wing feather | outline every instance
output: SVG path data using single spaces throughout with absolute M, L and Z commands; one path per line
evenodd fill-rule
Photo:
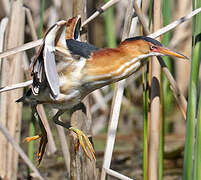
M 70 49 L 70 52 L 67 46 L 66 41 L 68 38 L 77 39 L 79 40 L 80 33 L 79 30 L 81 25 L 81 21 L 79 16 L 78 16 L 68 20 L 65 27 L 63 23 L 63 22 L 59 24 L 60 28 L 58 29 L 54 29 L 58 27 L 58 23 L 52 26 L 48 31 L 45 36 L 43 40 L 43 44 L 41 45 L 39 50 L 31 65 L 31 69 L 33 77 L 33 85 L 32 90 L 35 95 L 38 95 L 40 92 L 40 90 L 47 87 L 50 88 L 50 92 L 51 98 L 55 99 L 59 94 L 60 93 L 59 86 L 59 76 L 57 70 L 57 65 L 63 64 L 64 62 L 65 66 L 65 67 L 70 65 L 74 59 L 74 55 L 73 57 Z
M 49 86 L 51 90 L 53 98 L 56 98 L 59 94 L 60 93 L 59 88 L 59 78 L 56 67 L 55 56 L 54 51 L 51 51 L 47 48 L 45 48 L 44 55 L 44 67 L 47 80 Z
M 33 80 L 32 89 L 34 95 L 38 95 L 39 93 L 40 88 L 43 81 L 44 81 L 43 70 L 43 58 L 42 53 L 44 48 L 44 44 L 43 43 L 40 47 L 40 48 L 37 55 L 34 58 L 30 66 L 30 69 L 32 73 L 30 74 L 33 76 Z

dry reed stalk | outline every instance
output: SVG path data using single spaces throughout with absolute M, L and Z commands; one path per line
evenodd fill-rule
M 125 80 L 122 80 L 122 81 L 115 83 L 114 95 L 113 98 L 112 103 L 110 116 L 108 129 L 106 145 L 105 149 L 103 165 L 102 167 L 101 180 L 105 180 L 106 176 L 106 173 L 109 172 L 112 156 L 114 145 L 116 133 L 121 106 L 123 95 L 124 90 Z M 122 40 L 126 39 L 129 35 L 132 19 L 133 11 L 133 0 L 129 0 L 125 17 L 124 30 L 123 28 Z M 118 178 L 118 173 L 116 173 L 116 174 Z
M 188 21 L 188 20 L 192 19 L 192 17 L 201 12 L 201 7 L 199 8 L 198 8 L 184 16 L 179 19 L 174 21 L 166 26 L 155 32 L 150 35 L 152 36 L 148 36 L 154 38 L 155 38 L 173 29 L 179 25 L 183 23 Z
M 11 136 L 13 136 L 18 143 L 20 139 L 21 118 L 22 104 L 15 104 L 15 100 L 22 96 L 22 90 L 18 90 L 8 93 L 2 94 L 1 99 L 1 120 L 4 125 L 9 129 Z M 17 0 L 11 2 L 11 13 L 8 26 L 6 37 L 6 44 L 4 48 L 9 49 L 23 44 L 24 40 L 24 34 L 25 14 L 23 6 L 23 0 Z M 12 145 L 8 143 L 8 141 L 5 142 L 5 137 L 1 136 L 0 141 L 1 152 L 0 153 L 0 160 L 1 158 L 0 165 L 1 168 L 0 173 L 1 177 L 8 179 L 17 179 L 18 159 L 18 153 L 13 149 Z M 3 61 L 2 68 L 2 85 L 13 84 L 23 81 L 23 72 L 21 68 L 22 60 L 21 54 L 17 54 L 8 58 L 7 61 Z
M 148 159 L 149 157 L 148 164 L 148 179 L 151 180 L 156 180 L 158 179 L 159 161 L 159 152 L 160 138 L 161 118 L 161 106 L 160 101 L 161 103 L 160 92 L 161 72 L 161 68 L 159 63 L 158 62 L 156 57 L 153 57 L 152 62 L 151 60 L 152 65 L 151 74 L 151 99 L 150 106 L 151 104 L 150 123 L 150 133 L 149 150 L 149 154 Z M 161 26 L 161 16 L 162 18 L 161 11 L 161 2 L 160 0 L 156 0 L 154 1 L 153 12 L 153 32 L 157 31 Z M 159 37 L 158 40 L 160 39 Z
M 73 5 L 73 1 L 71 0 L 66 0 L 61 2 L 62 4 L 61 3 L 61 8 L 63 13 L 63 17 L 65 17 L 67 19 L 71 18 L 73 14 L 73 7 L 72 9 Z
M 162 69 L 170 83 L 170 88 L 172 91 L 179 108 L 180 108 L 180 110 L 183 116 L 184 120 L 186 120 L 187 103 L 187 101 L 183 94 L 181 92 L 177 84 L 177 83 L 174 78 L 171 74 L 168 68 L 162 58 L 163 57 L 157 57 L 158 60 Z
M 3 48 L 4 44 L 4 42 L 5 38 L 4 40 L 6 28 L 8 23 L 8 18 L 3 18 L 0 23 L 0 52 L 2 52 L 4 47 Z M 0 58 L 0 72 L 1 70 L 2 58 L 1 60 Z
M 176 47 L 180 47 L 180 46 L 184 40 L 185 42 L 187 38 L 188 39 L 191 39 L 192 31 L 191 33 L 192 29 L 188 27 L 192 26 L 191 25 L 191 21 L 188 21 L 188 23 L 186 23 L 180 26 L 176 29 L 175 30 L 173 34 L 172 39 L 169 44 L 170 47 L 174 49 Z M 174 19 L 178 19 L 178 18 L 183 16 L 185 12 L 189 13 L 192 9 L 192 2 L 187 0 L 183 0 L 185 1 L 178 1 L 178 5 L 177 6 L 173 6 L 173 11 L 178 13 L 174 13 Z M 189 44 L 191 44 L 190 42 Z M 189 37 L 190 35 L 190 38 Z
M 100 90 L 97 90 L 93 92 L 92 95 L 95 101 L 99 106 L 99 108 L 100 108 L 102 112 L 106 114 L 108 111 L 108 107 L 107 103 L 104 98 Z
M 31 9 L 25 8 L 25 11 L 28 23 L 30 27 L 32 39 L 35 41 L 38 39 L 34 24 L 33 20 L 30 10 Z
M 110 167 L 112 156 L 114 145 L 116 133 L 118 123 L 120 112 L 121 105 L 124 89 L 125 80 L 123 80 L 115 84 L 114 94 L 113 96 L 111 110 L 109 122 L 107 137 L 105 151 L 104 155 L 103 168 L 102 166 L 101 180 L 105 180 L 106 176 L 106 170 L 109 169 L 110 169 Z
M 7 0 L 1 0 L 0 3 L 1 10 L 0 13 L 0 19 L 2 17 L 6 17 L 7 16 L 8 17 L 10 9 L 10 2 Z
M 95 161 L 93 160 L 89 160 L 83 152 L 84 151 L 80 148 L 76 152 L 75 148 L 77 145 L 77 138 L 73 132 L 70 132 L 71 137 L 70 140 L 70 154 L 71 158 L 70 165 L 70 178 L 76 180 L 80 179 L 85 180 L 91 179 L 96 180 L 98 179 Z M 83 131 L 86 135 L 90 133 L 91 133 L 91 124 L 92 126 L 91 116 L 89 111 L 89 107 L 88 100 L 85 100 L 85 104 L 87 109 L 87 117 L 80 111 L 73 113 L 71 120 L 71 125 Z M 80 14 L 83 21 L 86 20 L 87 11 L 86 6 L 87 1 L 85 0 L 75 0 L 73 4 L 73 14 L 76 15 Z M 82 41 L 85 41 L 87 38 L 86 34 L 85 34 L 81 36 Z
M 91 111 L 92 114 L 99 110 L 100 106 L 100 104 L 96 102 L 93 106 L 92 104 Z M 107 93 L 107 94 L 104 98 L 104 102 L 107 103 L 111 100 L 113 96 L 113 92 L 111 92 Z
M 57 22 L 59 18 L 58 14 L 59 10 L 58 12 L 55 6 L 51 6 L 49 12 L 48 20 L 47 25 L 47 27 L 51 27 L 54 23 L 55 25 L 55 22 Z M 59 2 L 58 0 L 57 2 Z
M 42 122 L 47 133 L 48 142 L 47 145 L 47 155 L 50 155 L 55 153 L 57 149 L 56 148 L 55 141 L 54 143 L 53 135 L 48 122 L 44 108 L 44 106 L 40 104 L 38 105 L 37 106 L 37 110 Z
M 112 176 L 118 178 L 116 179 L 127 180 L 134 180 L 130 178 L 121 174 L 122 173 L 119 173 L 111 169 L 107 169 L 104 171 L 108 172 L 106 173 Z
M 16 83 L 12 85 L 6 85 L 5 87 L 1 88 L 0 89 L 0 93 L 13 90 L 26 87 L 31 85 L 33 81 L 34 80 L 28 80 L 28 81 L 20 83 Z
M 189 22 L 184 24 L 183 24 L 176 29 L 175 30 L 172 39 L 172 44 L 174 44 L 174 49 L 176 48 L 178 51 L 183 52 L 189 57 L 191 56 L 191 52 L 192 46 L 191 47 L 192 41 L 192 33 L 191 22 Z M 188 88 L 190 77 L 190 61 L 179 61 L 177 57 L 175 63 L 175 76 L 177 84 L 183 94 L 187 94 Z M 185 14 L 184 13 L 191 11 L 192 7 L 192 2 L 187 0 L 179 0 L 177 6 L 174 6 L 175 7 L 174 11 L 178 13 L 175 13 L 176 17 L 175 18 L 181 17 Z M 189 77 L 189 78 L 185 78 L 187 77 Z M 185 73 L 185 77 L 184 76 Z
M 129 86 L 130 89 L 131 87 L 132 83 L 133 85 L 133 81 L 134 81 L 140 77 L 141 73 L 140 71 L 139 71 L 134 74 L 136 75 L 131 77 L 126 81 L 129 82 L 125 84 L 125 87 Z M 105 96 L 103 100 L 106 104 L 111 100 L 113 96 L 113 92 L 108 92 L 106 96 Z M 91 108 L 91 112 L 92 114 L 96 112 L 99 108 L 101 108 L 99 103 L 97 101 Z M 1 89 L 0 91 L 1 93 Z
M 75 180 L 80 179 L 86 180 L 91 179 L 98 180 L 98 173 L 96 169 L 96 163 L 93 159 L 91 160 L 88 159 L 81 148 L 80 148 L 77 150 L 75 150 L 75 148 L 77 144 L 77 137 L 75 137 L 73 132 L 71 132 L 70 135 L 71 135 L 70 142 L 70 154 L 71 158 L 70 165 L 70 178 Z M 85 100 L 84 103 L 87 109 L 87 117 L 81 112 L 83 111 L 77 111 L 74 113 L 73 114 L 71 120 L 71 125 L 81 130 L 86 134 L 90 134 L 91 130 L 91 126 L 92 120 L 91 122 L 91 117 L 89 109 L 89 105 L 88 100 Z
M 58 133 L 60 141 L 62 153 L 63 153 L 64 160 L 66 168 L 67 173 L 67 177 L 70 177 L 70 156 L 69 147 L 67 143 L 64 129 L 62 126 L 56 125 L 56 126 Z
M 38 39 L 40 40 L 30 42 L 23 45 L 11 48 L 1 53 L 0 54 L 0 58 L 2 58 L 13 55 L 20 52 L 33 48 L 37 46 L 41 45 L 42 41 L 42 39 Z
M 84 22 L 82 24 L 82 28 L 84 26 L 94 19 L 101 14 L 107 9 L 112 6 L 116 3 L 120 1 L 121 0 L 111 0 L 109 1 L 102 6 L 103 7 L 98 8 L 96 12 L 92 15 Z
M 5 36 L 5 32 L 7 28 L 8 20 L 8 18 L 4 19 L 1 22 L 1 41 L 2 41 L 1 44 L 1 51 L 2 51 L 4 47 L 3 47 Z M 1 163 L 0 164 L 0 168 L 1 166 L 0 173 L 0 177 L 4 177 L 5 175 L 6 166 L 5 168 L 5 162 L 1 161 L 3 162 Z M 5 145 L 6 144 L 6 140 L 3 136 L 3 135 L 0 134 L 0 143 L 1 145 Z M 0 112 L 3 112 L 4 110 L 4 106 L 3 108 L 4 103 L 0 101 Z M 2 148 L 0 155 L 1 158 L 4 154 L 5 156 L 6 151 L 5 153 L 6 149 L 4 148 Z M 5 120 L 4 119 L 6 118 L 2 118 L 2 117 L 1 115 L 1 120 L 0 120 L 2 124 L 5 124 Z M 3 21 L 4 21 L 4 25 L 3 25 Z M 3 28 L 2 26 L 3 26 L 4 26 Z M 1 64 L 2 65 L 2 61 Z M 2 68 L 2 66 L 0 67 Z M 1 70 L 2 73 L 2 69 Z M 3 160 L 5 161 L 5 159 Z M 2 99 L 2 96 L 1 97 Z

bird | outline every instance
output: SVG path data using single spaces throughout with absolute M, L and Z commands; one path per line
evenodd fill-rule
M 125 39 L 115 48 L 102 48 L 100 49 L 89 43 L 80 41 L 79 29 L 81 25 L 80 21 L 80 17 L 74 17 L 75 23 L 66 23 L 72 21 L 59 21 L 49 29 L 43 39 L 43 43 L 40 48 L 31 66 L 33 79 L 32 87 L 16 102 L 22 102 L 26 101 L 31 103 L 33 111 L 37 114 L 39 121 L 39 124 L 42 124 L 36 109 L 36 104 L 48 104 L 53 108 L 59 109 L 53 118 L 55 123 L 75 132 L 77 134 L 78 140 L 87 157 L 91 160 L 90 155 L 95 161 L 95 152 L 87 136 L 82 131 L 71 126 L 67 123 L 60 121 L 59 118 L 64 112 L 72 113 L 77 110 L 82 110 L 86 115 L 86 109 L 82 101 L 86 96 L 95 90 L 116 82 L 125 79 L 140 69 L 146 62 L 148 57 L 155 56 L 172 56 L 184 59 L 188 59 L 187 57 L 180 53 L 171 50 L 163 45 L 158 41 L 149 37 L 143 36 L 139 36 Z M 42 136 L 31 137 L 27 141 L 41 138 L 38 155 L 39 163 L 42 159 L 47 142 L 46 133 L 43 125 L 41 125 Z M 76 28 L 67 33 L 64 27 L 68 30 L 67 24 L 69 24 Z M 63 66 L 58 67 L 61 62 Z M 87 147 L 89 151 L 91 155 L 87 152 Z M 71 37 L 67 35 L 71 33 Z M 86 147 L 84 144 L 85 141 Z
M 56 23 L 51 27 L 48 30 L 45 34 L 42 44 L 39 49 L 37 55 L 32 58 L 32 61 L 30 66 L 29 71 L 31 71 L 31 75 L 33 76 L 33 81 L 32 88 L 27 91 L 26 95 L 16 101 L 17 102 L 24 102 L 26 101 L 32 104 L 32 110 L 35 116 L 37 116 L 42 134 L 30 137 L 25 138 L 25 141 L 28 142 L 41 138 L 39 148 L 37 155 L 39 164 L 41 162 L 45 149 L 48 140 L 47 138 L 47 134 L 40 117 L 36 109 L 36 101 L 29 102 L 31 101 L 25 97 L 29 95 L 32 91 L 35 96 L 39 95 L 39 89 L 46 83 L 44 79 L 45 77 L 52 78 L 50 82 L 56 82 L 59 78 L 56 76 L 51 76 L 51 73 L 57 75 L 57 72 L 60 72 L 64 68 L 72 63 L 72 61 L 77 57 L 72 57 L 66 46 L 65 40 L 70 39 L 75 39 L 80 41 L 80 36 L 81 18 L 79 15 L 67 20 L 69 21 L 62 20 Z M 43 61 L 47 59 L 52 59 L 52 61 Z M 48 72 L 46 75 L 43 71 L 48 70 Z M 55 67 L 55 62 L 56 60 L 57 67 Z M 53 86 L 58 86 L 55 83 Z M 45 66 L 48 69 L 44 69 Z

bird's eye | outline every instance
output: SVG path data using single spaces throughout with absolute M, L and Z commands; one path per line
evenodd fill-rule
M 155 46 L 151 45 L 150 48 L 150 50 L 154 50 L 155 48 Z

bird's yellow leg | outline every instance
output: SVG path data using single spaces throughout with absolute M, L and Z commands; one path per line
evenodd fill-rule
M 71 127 L 68 129 L 76 133 L 78 138 L 79 143 L 84 151 L 87 157 L 91 160 L 91 159 L 87 150 L 86 148 L 87 145 L 87 147 L 91 154 L 94 160 L 96 160 L 95 156 L 95 152 L 91 143 L 86 135 L 80 130 L 76 128 L 72 127 Z M 86 146 L 84 144 L 85 141 L 86 145 Z M 83 139 L 84 137 L 84 141 L 83 143 Z
M 88 150 L 90 151 L 91 155 L 92 156 L 94 160 L 96 160 L 95 156 L 95 152 L 92 145 L 91 144 L 91 143 L 86 135 L 80 130 L 76 128 L 72 127 L 71 127 L 69 123 L 65 123 L 59 120 L 59 116 L 60 116 L 67 110 L 59 110 L 55 115 L 53 118 L 53 120 L 56 124 L 68 129 L 76 133 L 77 135 L 79 144 L 78 145 L 80 144 L 84 151 L 87 157 L 91 160 L 90 156 L 86 148 L 87 145 Z M 83 113 L 86 114 L 86 109 L 84 104 L 83 103 L 79 103 L 79 104 L 75 106 L 71 109 L 70 113 L 72 116 L 73 112 L 74 112 L 78 110 L 82 110 Z M 84 142 L 83 140 L 84 138 Z M 86 144 L 86 146 L 84 145 Z M 84 143 L 85 141 L 85 144 Z

